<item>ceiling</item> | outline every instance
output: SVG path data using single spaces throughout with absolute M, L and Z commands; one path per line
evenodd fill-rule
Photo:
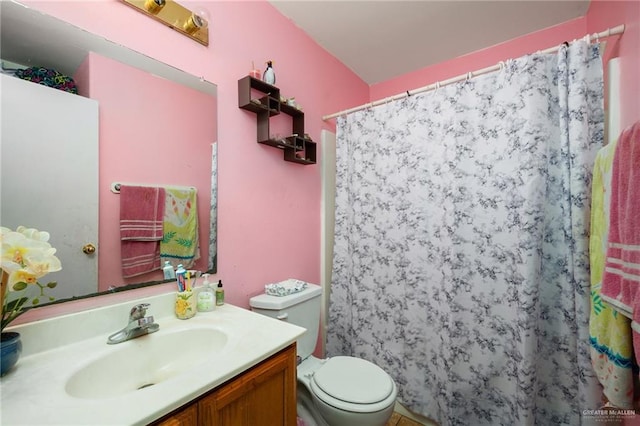
M 478 50 L 585 15 L 589 5 L 589 0 L 565 0 L 561 1 L 535 0 L 490 1 L 478 0 L 465 1 L 449 0 L 434 1 L 426 0 L 346 1 L 292 0 L 269 0 L 271 4 L 324 48 L 370 85 L 388 80 L 401 75 Z

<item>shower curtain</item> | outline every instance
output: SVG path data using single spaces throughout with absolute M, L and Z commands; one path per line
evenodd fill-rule
M 597 381 L 590 365 L 588 325 L 589 301 L 588 237 L 590 180 L 595 155 L 603 140 L 603 94 L 602 67 L 598 46 L 580 40 L 554 54 L 535 54 L 508 61 L 500 71 L 338 118 L 337 127 L 336 227 L 327 347 L 328 355 L 353 355 L 372 361 L 390 373 L 399 387 L 399 400 L 413 410 L 446 425 L 581 425 L 583 411 L 600 407 Z

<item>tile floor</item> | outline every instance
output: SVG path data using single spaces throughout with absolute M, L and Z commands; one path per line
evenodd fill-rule
M 388 422 L 387 422 L 386 426 L 422 426 L 422 424 L 415 421 L 396 412 L 394 412 L 392 416 Z

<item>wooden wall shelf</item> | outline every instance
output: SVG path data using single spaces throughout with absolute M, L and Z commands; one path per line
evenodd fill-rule
M 249 76 L 238 79 L 238 107 L 255 113 L 257 124 L 257 142 L 284 150 L 284 160 L 305 165 L 316 164 L 317 159 L 316 155 L 317 149 L 316 143 L 305 135 L 304 122 L 304 114 L 300 109 L 281 102 L 280 89 L 263 81 Z M 282 113 L 290 116 L 292 121 L 292 130 L 291 135 L 275 140 L 270 133 L 269 118 Z

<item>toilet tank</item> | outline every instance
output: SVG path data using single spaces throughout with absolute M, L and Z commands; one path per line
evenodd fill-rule
M 300 326 L 308 330 L 297 341 L 297 354 L 303 359 L 305 359 L 314 352 L 318 336 L 321 307 L 321 298 L 322 290 L 320 286 L 313 284 L 308 284 L 307 288 L 300 292 L 281 297 L 264 294 L 252 297 L 249 302 L 252 311 Z

